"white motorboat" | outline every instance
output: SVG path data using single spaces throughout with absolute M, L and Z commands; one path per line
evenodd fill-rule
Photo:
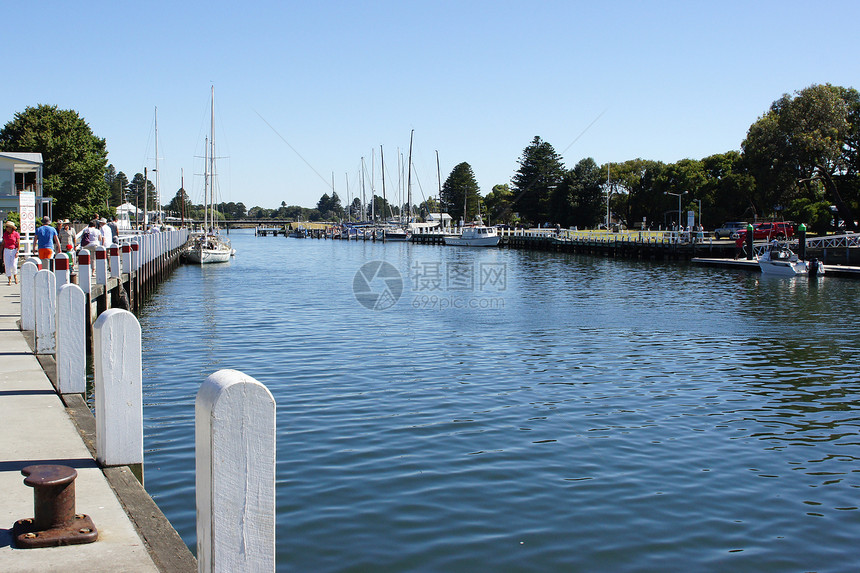
M 500 238 L 496 227 L 488 227 L 482 224 L 476 224 L 469 226 L 463 228 L 460 235 L 452 235 L 443 237 L 445 244 L 451 246 L 471 246 L 475 247 L 496 246 L 499 242 Z
M 808 275 L 813 277 L 819 275 L 824 274 L 824 266 L 816 258 L 808 262 L 799 259 L 799 257 L 784 244 L 775 243 L 768 246 L 767 250 L 757 257 L 760 268 L 763 274 L 786 276 Z

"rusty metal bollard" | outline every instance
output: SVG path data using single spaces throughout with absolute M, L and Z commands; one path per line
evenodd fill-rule
M 22 469 L 21 473 L 26 477 L 24 481 L 26 485 L 34 488 L 34 509 L 35 517 L 16 521 L 13 527 L 13 537 L 18 548 L 37 548 L 92 543 L 98 539 L 98 532 L 91 518 L 87 515 L 75 513 L 75 496 L 74 481 L 78 475 L 74 468 L 60 465 L 31 465 Z

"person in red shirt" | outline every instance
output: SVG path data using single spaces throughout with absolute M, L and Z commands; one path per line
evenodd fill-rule
M 18 284 L 17 268 L 18 258 L 18 254 L 20 247 L 20 236 L 16 229 L 18 229 L 13 221 L 7 221 L 4 226 L 3 237 L 3 252 L 5 271 L 8 281 L 8 285 L 11 285 L 14 277 L 15 284 Z

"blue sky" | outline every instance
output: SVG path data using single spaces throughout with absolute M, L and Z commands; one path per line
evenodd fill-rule
M 375 153 L 377 194 L 381 194 L 379 147 L 384 146 L 389 201 L 397 189 L 397 153 L 407 154 L 410 131 L 414 129 L 414 203 L 436 193 L 436 149 L 440 156 L 442 179 L 463 160 L 471 164 L 483 194 L 511 180 L 523 150 L 536 134 L 553 145 L 569 168 L 587 156 L 601 163 L 641 158 L 671 162 L 739 149 L 748 128 L 777 98 L 817 82 L 860 88 L 857 37 L 860 2 L 790 2 L 469 2 L 348 2 L 212 1 L 201 6 L 188 2 L 44 2 L 36 0 L 4 6 L 6 78 L 0 91 L 0 123 L 29 106 L 43 103 L 76 110 L 107 143 L 110 163 L 129 176 L 155 166 L 154 110 L 157 106 L 162 202 L 175 195 L 183 168 L 186 188 L 195 202 L 202 202 L 202 155 L 209 124 L 209 86 L 215 85 L 219 186 L 222 200 L 273 208 L 284 202 L 312 207 L 333 182 L 339 196 L 356 196 L 362 156 L 369 171 Z

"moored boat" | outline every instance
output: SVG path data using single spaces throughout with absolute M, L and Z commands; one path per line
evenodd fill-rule
M 233 254 L 233 250 L 230 243 L 229 239 L 219 234 L 211 233 L 198 236 L 194 238 L 190 247 L 183 253 L 186 261 L 195 264 L 202 264 L 221 263 L 228 262 Z
M 460 235 L 451 235 L 443 237 L 445 244 L 451 246 L 471 246 L 475 247 L 496 246 L 499 242 L 500 238 L 496 227 L 488 227 L 482 224 L 478 223 L 463 228 Z
M 787 245 L 774 241 L 757 259 L 762 273 L 771 275 L 784 276 L 808 275 L 813 277 L 824 273 L 824 267 L 816 258 L 808 262 L 800 259 Z
M 204 215 L 203 232 L 193 237 L 190 247 L 186 249 L 183 255 L 185 261 L 195 264 L 227 263 L 235 253 L 228 238 L 218 232 L 215 213 L 215 164 L 214 125 L 214 85 L 211 90 L 210 129 L 210 136 L 207 140 L 206 149 L 204 183 Z

